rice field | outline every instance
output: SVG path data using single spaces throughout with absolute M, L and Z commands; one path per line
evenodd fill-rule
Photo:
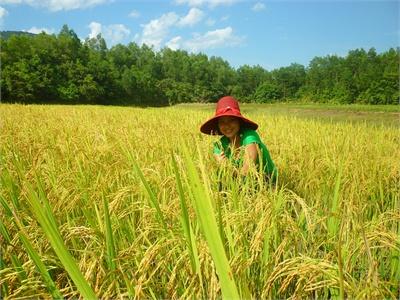
M 0 298 L 11 299 L 36 298 L 93 298 L 175 299 L 179 298 L 212 299 L 301 299 L 305 298 L 332 299 L 398 299 L 400 295 L 400 177 L 399 124 L 392 123 L 333 121 L 299 117 L 292 114 L 271 114 L 263 105 L 243 113 L 260 125 L 259 134 L 268 147 L 279 170 L 278 184 L 265 184 L 256 174 L 244 180 L 234 177 L 232 168 L 220 169 L 212 159 L 211 148 L 216 138 L 200 134 L 199 125 L 213 114 L 213 107 L 180 106 L 165 108 L 130 108 L 126 107 L 11 105 L 1 104 L 0 112 Z

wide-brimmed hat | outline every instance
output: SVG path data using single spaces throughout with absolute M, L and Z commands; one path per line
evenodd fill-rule
M 229 96 L 225 96 L 220 99 L 217 103 L 214 117 L 205 122 L 200 128 L 200 132 L 207 134 L 220 134 L 218 126 L 218 118 L 224 116 L 231 116 L 236 117 L 240 119 L 243 126 L 250 129 L 256 130 L 258 127 L 258 125 L 250 120 L 242 116 L 240 110 L 238 101 L 233 97 Z

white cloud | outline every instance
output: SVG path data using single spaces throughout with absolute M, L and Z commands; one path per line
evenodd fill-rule
M 50 11 L 69 10 L 78 9 L 82 9 L 95 6 L 106 2 L 106 0 L 53 0 L 47 0 L 45 1 L 38 1 L 41 5 L 39 6 L 49 7 Z
M 122 40 L 130 35 L 130 30 L 122 24 L 114 24 L 107 26 L 105 29 L 105 38 L 109 41 L 110 41 L 112 45 L 121 42 Z
M 187 15 L 181 18 L 177 24 L 179 26 L 192 26 L 202 20 L 204 16 L 204 12 L 201 10 L 197 8 L 191 8 Z
M 197 52 L 204 49 L 223 47 L 229 47 L 238 45 L 245 39 L 242 37 L 236 36 L 230 26 L 212 31 L 209 31 L 203 34 L 195 33 L 192 38 L 186 39 L 179 35 L 174 36 L 170 34 L 175 27 L 190 26 L 199 22 L 203 19 L 205 15 L 203 11 L 197 8 L 191 8 L 186 16 L 180 17 L 174 12 L 170 12 L 162 15 L 158 19 L 154 19 L 147 23 L 140 26 L 143 28 L 142 33 L 135 34 L 133 40 L 140 45 L 141 44 L 146 44 L 152 47 L 156 50 L 166 47 L 176 50 L 177 49 L 184 49 L 193 52 Z M 215 24 L 214 20 L 209 18 L 205 23 L 210 26 Z
M 69 10 L 78 9 L 82 9 L 95 6 L 110 1 L 108 0 L 0 0 L 0 4 L 25 4 L 36 7 L 43 7 L 48 9 L 51 11 Z
M 185 4 L 189 4 L 188 5 L 193 7 L 194 6 L 200 6 L 202 5 L 207 1 L 203 0 L 175 0 L 175 3 L 179 5 Z
M 176 50 L 181 48 L 180 40 L 181 42 L 182 38 L 179 36 L 176 36 L 166 43 L 166 47 L 167 47 L 173 50 Z
M 91 31 L 89 35 L 89 38 L 96 38 L 97 35 L 102 33 L 102 25 L 100 23 L 96 22 L 91 22 L 89 25 L 89 27 Z
M 214 19 L 210 18 L 208 18 L 206 22 L 206 25 L 209 26 L 213 26 L 216 22 Z
M 265 10 L 266 7 L 264 3 L 258 2 L 252 7 L 252 9 L 253 11 L 258 12 L 264 10 Z
M 3 18 L 7 16 L 8 15 L 8 11 L 2 7 L 0 5 L 0 21 L 4 19 Z
M 0 29 L 4 28 L 3 27 L 4 20 L 7 15 L 8 15 L 8 11 L 2 7 L 0 5 Z
M 219 19 L 223 22 L 227 21 L 229 18 L 230 17 L 226 15 L 222 17 Z
M 130 35 L 130 30 L 122 24 L 113 24 L 106 26 L 103 25 L 97 22 L 92 22 L 88 25 L 91 31 L 89 35 L 89 38 L 94 38 L 99 34 L 101 34 L 104 39 L 106 40 L 108 46 L 109 45 L 114 45 L 120 42 L 124 39 Z
M 239 44 L 242 42 L 243 38 L 234 35 L 232 27 L 226 27 L 226 28 L 214 30 L 215 31 L 209 31 L 203 35 L 197 35 L 192 39 L 185 42 L 184 46 L 188 49 L 193 52 L 197 52 L 204 49 L 221 47 L 222 46 L 234 46 Z
M 55 31 L 54 29 L 42 28 L 38 28 L 34 26 L 27 30 L 23 30 L 23 31 L 35 34 L 38 34 L 44 32 L 48 34 L 52 34 L 56 32 Z
M 237 36 L 233 33 L 233 29 L 230 27 L 226 27 L 226 28 L 209 31 L 204 34 L 195 34 L 193 38 L 187 40 L 183 40 L 181 36 L 174 37 L 170 41 L 166 43 L 166 46 L 173 50 L 184 49 L 190 52 L 198 52 L 202 50 L 217 48 L 226 47 L 231 47 L 236 46 L 242 43 L 245 38 Z
M 220 5 L 230 5 L 236 3 L 234 2 L 238 2 L 238 0 L 175 0 L 175 3 L 181 5 L 187 4 L 188 6 L 193 7 L 198 7 L 203 5 L 207 5 L 212 8 L 213 8 Z
M 146 44 L 150 46 L 154 46 L 155 50 L 161 48 L 162 43 L 169 33 L 170 27 L 176 24 L 179 19 L 178 15 L 173 12 L 169 12 L 171 13 L 164 14 L 158 19 L 154 19 L 145 25 L 141 25 L 143 28 L 142 36 L 139 42 L 141 44 Z
M 20 4 L 24 2 L 20 0 L 0 0 L 0 4 Z
M 136 18 L 140 16 L 140 14 L 137 10 L 133 10 L 129 13 L 129 17 Z

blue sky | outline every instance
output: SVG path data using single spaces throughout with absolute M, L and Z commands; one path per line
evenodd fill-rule
M 82 39 L 101 33 L 106 40 L 109 48 L 118 43 L 126 44 L 133 41 L 139 44 L 145 43 L 153 46 L 156 51 L 165 47 L 221 57 L 237 68 L 242 65 L 259 65 L 269 70 L 297 63 L 307 66 L 313 57 L 319 56 L 334 55 L 344 56 L 351 50 L 358 48 L 368 49 L 374 47 L 379 53 L 400 45 L 400 1 L 376 0 L 372 1 L 350 0 L 329 1 L 325 0 L 248 1 L 240 0 L 167 0 L 163 1 L 91 0 L 0 0 L 0 29 L 5 30 L 22 30 L 36 33 L 43 30 L 49 33 L 58 33 L 63 25 L 67 24 Z

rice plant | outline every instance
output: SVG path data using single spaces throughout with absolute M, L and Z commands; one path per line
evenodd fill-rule
M 259 123 L 261 137 L 267 144 L 279 170 L 278 185 L 266 184 L 256 176 L 244 182 L 232 175 L 234 170 L 217 166 L 211 155 L 211 146 L 215 138 L 201 135 L 197 127 L 213 112 L 193 106 L 162 108 L 135 108 L 83 106 L 31 106 L 2 104 L 0 110 L 0 291 L 2 298 L 47 297 L 60 298 L 154 298 L 158 299 L 197 298 L 213 299 L 226 298 L 258 299 L 295 298 L 380 298 L 397 299 L 400 295 L 400 259 L 399 142 L 398 127 L 364 122 L 333 122 L 267 114 L 262 108 L 250 111 L 247 115 Z

